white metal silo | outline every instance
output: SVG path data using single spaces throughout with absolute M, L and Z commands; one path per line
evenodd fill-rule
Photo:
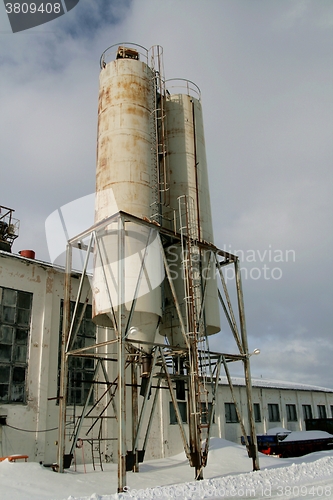
M 142 46 L 134 46 L 118 47 L 112 46 L 104 52 L 101 61 L 99 100 L 95 217 L 96 223 L 120 211 L 128 213 L 142 219 L 150 216 L 152 204 L 156 201 L 153 186 L 154 171 L 156 166 L 153 154 L 156 140 L 154 117 L 152 111 L 155 97 L 154 74 L 147 62 L 148 52 Z M 162 267 L 157 233 L 151 234 L 150 228 L 133 222 L 126 222 L 125 232 L 124 253 L 121 257 L 118 252 L 119 227 L 115 221 L 100 236 L 100 253 L 95 252 L 95 264 L 93 282 L 93 314 L 95 323 L 104 326 L 112 326 L 110 297 L 116 311 L 120 300 L 118 294 L 120 277 L 117 270 L 117 262 L 122 258 L 124 262 L 124 297 L 126 316 L 123 320 L 125 325 L 134 296 L 137 292 L 137 299 L 131 323 L 132 329 L 128 339 L 153 342 L 161 312 L 161 296 L 160 285 L 162 273 Z M 137 288 L 142 258 L 148 245 L 145 271 Z M 115 59 L 107 63 L 106 56 L 116 51 Z M 106 286 L 107 280 L 109 293 Z
M 200 91 L 194 83 L 184 80 L 166 81 L 165 124 L 168 165 L 169 207 L 164 207 L 164 215 L 166 220 L 173 218 L 172 213 L 174 211 L 178 231 L 180 224 L 180 214 L 183 205 L 187 203 L 190 214 L 188 224 L 195 240 L 203 242 L 213 243 L 213 234 L 205 146 L 202 110 L 200 99 Z M 203 250 L 201 254 L 200 269 L 208 275 L 205 308 L 206 335 L 216 334 L 220 329 L 219 309 L 217 287 L 215 276 L 215 263 L 212 263 L 211 268 L 207 271 L 210 252 Z M 184 345 L 174 308 L 167 305 L 165 320 L 160 329 L 161 333 L 167 336 L 173 345 Z M 174 283 L 179 299 L 184 298 L 184 285 L 181 266 L 182 255 L 181 248 L 175 246 L 167 252 L 174 277 Z M 172 302 L 167 292 L 166 302 Z M 185 314 L 185 303 L 183 299 L 182 308 Z

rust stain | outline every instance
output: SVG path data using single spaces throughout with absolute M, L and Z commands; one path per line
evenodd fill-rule
M 144 105 L 152 92 L 153 88 L 151 82 L 148 78 L 144 78 L 133 75 L 124 74 L 116 77 L 107 78 L 103 79 L 103 83 L 101 85 L 99 95 L 99 114 L 107 107 L 118 103 L 119 102 L 125 103 L 127 102 L 131 103 L 135 102 Z
M 34 278 L 30 278 L 29 281 L 37 283 L 41 283 L 41 279 L 40 275 L 38 275 Z
M 32 397 L 28 397 L 28 401 L 27 408 L 28 410 L 32 410 L 35 412 L 33 413 L 38 413 L 39 409 L 38 400 L 38 398 L 34 396 L 30 396 Z
M 52 293 L 53 291 L 53 277 L 50 272 L 48 275 L 46 281 L 46 293 Z

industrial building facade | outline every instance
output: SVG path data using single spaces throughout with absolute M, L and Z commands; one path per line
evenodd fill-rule
M 64 291 L 64 269 L 50 264 L 0 250 L 0 456 L 12 454 L 27 454 L 30 461 L 52 462 L 56 460 L 59 418 L 59 387 L 60 353 Z M 252 393 L 257 433 L 265 433 L 272 427 L 282 427 L 292 430 L 305 430 L 305 418 L 333 418 L 333 390 L 297 384 L 271 382 L 260 380 L 252 380 Z M 169 456 L 180 452 L 183 448 L 173 407 L 165 379 L 161 380 L 157 403 L 146 449 L 145 459 Z M 68 413 L 72 413 L 74 422 L 86 401 L 97 362 L 90 358 L 74 357 L 70 360 L 68 387 Z M 229 385 L 222 376 L 218 389 L 211 435 L 240 443 L 241 431 Z M 93 440 L 86 438 L 86 429 L 82 428 L 80 436 L 84 443 L 85 460 L 91 463 L 95 442 L 100 437 L 98 456 L 101 461 L 117 461 L 116 419 L 110 410 L 105 417 L 103 436 L 96 430 Z M 93 307 L 88 303 L 83 314 L 76 341 L 76 347 L 80 348 L 94 344 L 97 328 L 101 329 L 98 337 L 107 336 L 107 329 L 95 326 L 91 319 Z M 233 379 L 234 394 L 242 415 L 246 415 L 247 407 L 245 387 L 242 379 Z M 188 411 L 186 397 L 178 391 L 178 403 L 185 430 L 188 433 Z M 71 301 L 75 300 L 80 274 L 72 273 Z M 90 403 L 101 397 L 102 389 L 97 383 L 90 397 Z M 84 293 L 88 292 L 90 285 L 88 279 L 84 283 Z M 139 379 L 138 385 L 143 384 L 143 379 Z M 128 438 L 128 450 L 132 443 Z M 81 452 L 77 459 L 82 460 Z M 101 408 L 106 409 L 101 401 Z

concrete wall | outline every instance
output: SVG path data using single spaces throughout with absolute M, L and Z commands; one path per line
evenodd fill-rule
M 261 434 L 268 433 L 270 428 L 279 427 L 283 427 L 293 431 L 305 430 L 305 425 L 302 405 L 311 405 L 313 418 L 319 418 L 317 405 L 325 405 L 327 418 L 332 418 L 331 407 L 333 404 L 333 389 L 331 392 L 313 388 L 296 389 L 267 386 L 258 387 L 253 379 L 252 402 L 260 404 L 261 422 L 256 422 L 256 433 Z M 221 417 L 221 437 L 233 441 L 240 443 L 241 435 L 241 429 L 239 423 L 227 423 L 224 414 L 224 403 L 228 403 L 232 402 L 231 394 L 228 386 L 220 384 L 219 389 L 219 410 Z M 234 386 L 236 400 L 240 407 L 243 417 L 243 422 L 248 433 L 249 432 L 247 420 L 246 399 L 246 392 L 244 386 Z M 280 420 L 276 422 L 269 422 L 268 404 L 277 404 L 279 409 Z M 288 404 L 296 405 L 297 421 L 288 421 L 286 406 Z
M 2 252 L 0 256 L 0 286 L 33 293 L 30 338 L 28 353 L 28 366 L 26 382 L 26 403 L 5 404 L 0 401 L 0 415 L 7 415 L 8 426 L 2 426 L 2 455 L 15 454 L 27 454 L 30 460 L 37 461 L 55 461 L 58 420 L 57 387 L 60 316 L 60 302 L 64 295 L 64 272 L 46 264 Z M 78 275 L 72 279 L 72 300 L 75 300 L 79 279 Z M 20 432 L 12 427 L 26 430 Z M 56 428 L 54 430 L 46 432 L 43 431 Z

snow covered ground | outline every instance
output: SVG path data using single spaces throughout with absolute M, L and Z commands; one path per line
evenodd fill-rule
M 146 462 L 140 465 L 140 473 L 127 473 L 128 490 L 126 494 L 117 494 L 117 466 L 113 464 L 105 464 L 103 473 L 99 470 L 94 471 L 91 465 L 86 465 L 86 472 L 83 465 L 78 466 L 76 472 L 73 466 L 63 474 L 58 474 L 49 469 L 32 462 L 10 462 L 6 460 L 0 463 L 0 500 L 108 500 L 134 498 L 138 500 L 147 498 L 166 499 L 190 499 L 253 498 L 257 499 L 272 498 L 287 500 L 296 498 L 315 499 L 333 498 L 333 451 L 318 452 L 298 458 L 282 459 L 260 455 L 260 471 L 252 472 L 252 462 L 248 457 L 244 447 L 222 439 L 212 438 L 208 464 L 204 471 L 204 481 L 193 481 L 193 469 L 189 467 L 184 453 L 170 458 Z

